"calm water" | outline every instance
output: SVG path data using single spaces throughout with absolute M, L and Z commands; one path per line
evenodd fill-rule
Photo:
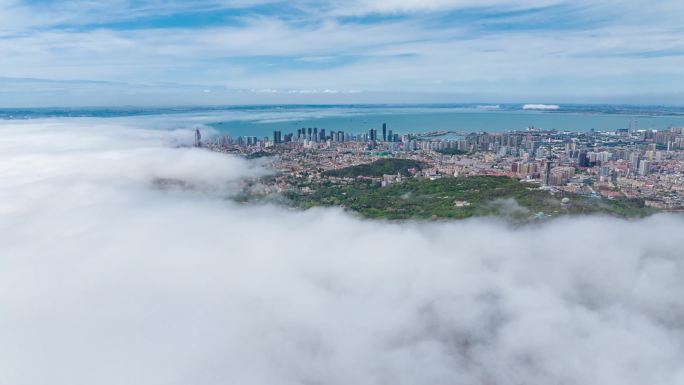
M 246 135 L 263 136 L 271 135 L 274 130 L 280 130 L 284 133 L 295 132 L 300 127 L 316 127 L 320 129 L 354 132 L 362 132 L 372 128 L 380 129 L 383 123 L 387 123 L 387 128 L 395 133 L 420 132 L 440 130 L 468 132 L 479 131 L 498 132 L 514 130 L 523 130 L 531 126 L 539 128 L 574 131 L 605 130 L 613 130 L 632 127 L 644 129 L 664 129 L 674 126 L 684 126 L 684 116 L 652 116 L 573 113 L 553 113 L 533 111 L 456 111 L 427 110 L 415 111 L 395 110 L 393 111 L 356 111 L 334 116 L 273 119 L 261 119 L 238 121 L 232 120 L 210 123 L 217 129 L 232 136 Z
M 171 128 L 203 126 L 210 126 L 221 133 L 233 136 L 271 136 L 274 130 L 280 130 L 284 133 L 295 132 L 300 127 L 316 127 L 320 129 L 360 133 L 372 128 L 380 129 L 383 122 L 395 133 L 420 132 L 439 130 L 467 132 L 481 131 L 496 132 L 525 129 L 531 126 L 538 128 L 575 131 L 604 130 L 613 130 L 632 127 L 642 129 L 664 129 L 674 126 L 684 126 L 684 107 L 659 107 L 582 105 L 562 106 L 559 111 L 551 112 L 523 110 L 520 104 L 499 105 L 498 110 L 482 110 L 473 105 L 424 106 L 231 106 L 205 107 L 151 108 L 96 108 L 66 109 L 62 108 L 24 109 L 0 109 L 0 119 L 68 118 L 73 117 L 104 119 L 134 119 L 138 122 L 156 122 L 155 126 Z

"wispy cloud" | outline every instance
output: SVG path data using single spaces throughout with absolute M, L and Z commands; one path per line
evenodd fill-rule
M 2 16 L 6 20 L 0 33 L 0 70 L 4 76 L 65 80 L 76 79 L 144 83 L 167 82 L 249 89 L 358 89 L 381 92 L 410 92 L 477 93 L 486 88 L 504 99 L 515 95 L 557 97 L 564 94 L 604 95 L 641 93 L 644 80 L 657 77 L 670 79 L 653 85 L 652 93 L 672 93 L 681 89 L 684 31 L 675 15 L 684 12 L 679 2 L 667 1 L 654 5 L 616 0 L 606 2 L 545 0 L 522 2 L 495 0 L 483 2 L 459 1 L 420 1 L 285 2 L 271 1 L 176 3 L 164 6 L 154 3 L 127 2 L 56 4 L 44 5 L 4 1 Z M 213 14 L 221 17 L 205 19 Z
M 530 0 L 524 1 L 498 0 L 429 0 L 425 1 L 421 0 L 353 0 L 351 1 L 332 1 L 331 13 L 338 15 L 362 15 L 371 13 L 380 14 L 398 14 L 418 12 L 433 12 L 468 9 L 478 8 L 482 9 L 485 8 L 497 9 L 505 11 L 531 9 L 549 6 L 559 4 L 563 2 L 562 0 Z

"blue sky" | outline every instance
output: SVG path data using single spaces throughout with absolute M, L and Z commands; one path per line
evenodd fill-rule
M 684 104 L 684 1 L 597 0 L 381 0 L 279 1 L 275 0 L 155 1 L 95 1 L 0 0 L 0 106 L 35 105 L 179 104 L 393 102 L 584 102 Z

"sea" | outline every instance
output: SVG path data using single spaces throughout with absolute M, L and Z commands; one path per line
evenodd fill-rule
M 531 107 L 520 104 L 451 104 L 447 105 L 288 105 L 242 106 L 143 107 L 42 108 L 0 109 L 0 119 L 53 119 L 80 118 L 138 120 L 156 121 L 162 126 L 167 123 L 170 128 L 188 127 L 204 129 L 216 134 L 233 136 L 271 136 L 274 130 L 280 130 L 284 135 L 300 128 L 316 127 L 320 130 L 356 133 L 364 132 L 372 128 L 379 129 L 383 123 L 387 125 L 387 129 L 399 134 L 437 131 L 474 132 L 498 132 L 526 130 L 531 127 L 550 130 L 586 132 L 591 130 L 612 131 L 619 129 L 667 129 L 671 127 L 684 127 L 684 108 L 667 106 L 560 105 L 535 105 Z

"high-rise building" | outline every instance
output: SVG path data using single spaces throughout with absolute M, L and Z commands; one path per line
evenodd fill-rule
M 371 128 L 369 131 L 368 140 L 372 141 L 376 141 L 377 139 L 377 132 L 376 130 Z
M 382 135 L 383 141 L 387 142 L 387 132 L 386 123 L 383 123 L 382 126 Z
M 583 150 L 583 151 L 580 152 L 578 160 L 578 165 L 581 167 L 588 167 L 589 165 L 589 158 L 587 153 L 588 152 Z
M 196 129 L 195 134 L 195 147 L 201 147 L 201 134 L 199 130 L 200 129 Z
M 280 144 L 282 141 L 281 131 L 279 130 L 277 130 L 273 132 L 273 143 L 276 144 Z
M 551 183 L 551 170 L 552 166 L 551 157 L 547 157 L 547 160 L 545 165 L 545 169 L 543 174 L 542 185 L 545 186 L 549 186 Z
M 632 153 L 630 156 L 630 161 L 631 167 L 635 174 L 639 169 L 640 161 L 640 154 L 638 153 Z
M 392 130 L 388 130 L 387 133 L 386 140 L 390 142 L 392 142 L 394 141 L 393 132 Z

